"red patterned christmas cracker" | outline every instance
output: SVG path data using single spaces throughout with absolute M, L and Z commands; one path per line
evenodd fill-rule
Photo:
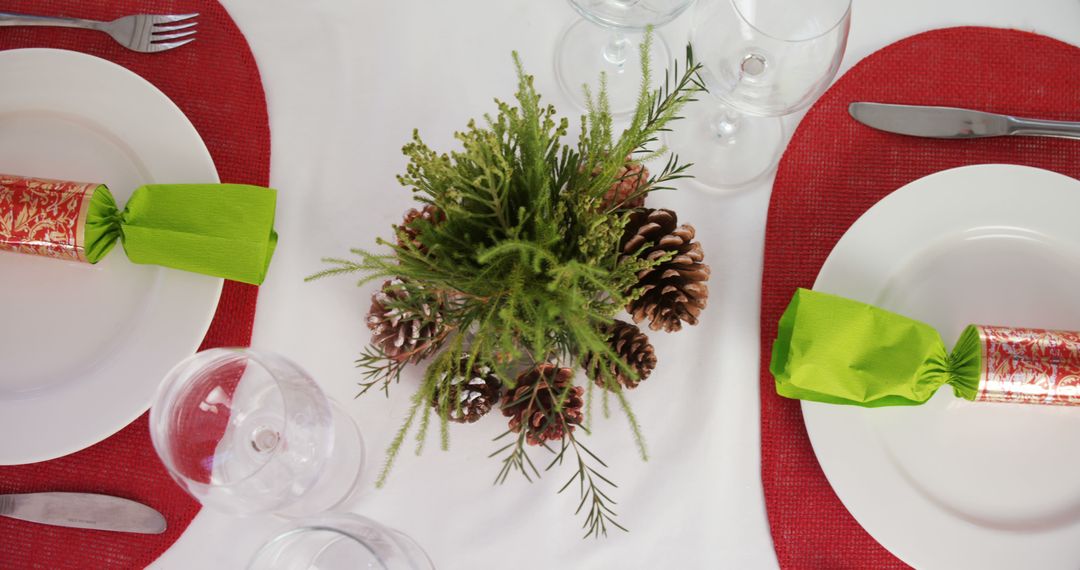
M 978 325 L 978 329 L 982 348 L 982 369 L 977 400 L 985 401 L 1066 405 L 1080 405 L 1080 333 L 1076 332 L 1021 328 L 1013 328 Z
M 39 179 L 0 174 L 0 249 L 55 258 L 85 261 L 85 225 L 89 201 L 98 184 Z

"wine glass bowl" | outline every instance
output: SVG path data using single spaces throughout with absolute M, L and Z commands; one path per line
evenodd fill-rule
M 695 164 L 693 174 L 702 184 L 715 189 L 740 188 L 756 181 L 773 170 L 783 147 L 784 131 L 780 117 L 805 107 L 822 94 L 837 73 L 845 51 L 850 24 L 851 0 L 846 0 L 714 0 L 698 5 L 691 32 L 691 42 L 701 67 L 700 76 L 711 95 L 684 109 L 685 124 L 667 136 L 668 145 L 684 159 Z
M 150 414 L 151 437 L 156 451 L 174 480 L 202 504 L 232 514 L 275 512 L 289 516 L 319 511 L 340 503 L 353 495 L 363 460 L 363 443 L 355 424 L 329 401 L 314 381 L 297 365 L 280 356 L 248 349 L 213 349 L 196 354 L 177 365 L 161 384 Z
M 644 32 L 650 26 L 663 26 L 682 14 L 694 0 L 569 0 L 571 6 L 584 17 L 573 24 L 563 33 L 556 51 L 555 70 L 559 83 L 567 97 L 581 108 L 586 108 L 584 85 L 594 85 L 601 75 L 605 77 L 610 109 L 614 116 L 627 115 L 635 109 L 642 82 L 641 46 L 645 37 Z M 662 37 L 655 35 L 647 55 L 652 70 L 664 70 L 671 61 L 670 53 Z
M 797 2 L 780 2 L 776 0 L 725 0 L 731 9 L 706 9 L 692 30 L 691 41 L 703 67 L 701 76 L 711 93 L 740 112 L 763 116 L 785 115 L 807 106 L 822 93 L 838 70 L 845 49 L 849 26 L 850 0 L 801 0 Z M 783 9 L 761 9 L 769 4 L 782 5 Z

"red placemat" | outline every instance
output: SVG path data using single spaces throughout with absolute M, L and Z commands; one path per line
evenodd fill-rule
M 157 86 L 183 110 L 207 144 L 222 182 L 268 185 L 270 144 L 266 105 L 258 69 L 244 37 L 221 5 L 212 0 L 114 0 L 107 3 L 78 0 L 0 0 L 0 11 L 108 20 L 134 13 L 182 14 L 200 12 L 197 40 L 188 46 L 158 54 L 139 54 L 123 48 L 106 35 L 91 31 L 42 28 L 0 28 L 0 49 L 46 47 L 75 50 L 107 59 L 130 69 Z M 0 494 L 54 490 L 104 493 L 130 498 L 150 505 L 166 515 L 169 530 L 157 536 L 75 530 L 33 524 L 0 517 L 0 568 L 84 569 L 89 568 L 134 568 L 148 565 L 178 539 L 200 507 L 171 480 L 152 448 L 145 415 L 110 438 L 81 452 L 55 460 L 30 465 L 0 468 Z M 201 347 L 249 345 L 258 287 L 226 281 L 214 320 Z
M 955 106 L 1052 119 L 1080 121 L 1080 49 L 1047 37 L 1014 30 L 966 27 L 937 30 L 906 38 L 867 57 L 851 69 L 812 107 L 798 128 L 779 165 L 768 214 L 762 293 L 761 333 L 762 475 L 769 521 L 780 565 L 784 568 L 906 568 L 904 564 L 889 553 L 862 529 L 840 502 L 824 477 L 807 436 L 799 402 L 777 397 L 768 367 L 778 320 L 797 287 L 811 287 L 826 257 L 851 224 L 877 201 L 908 182 L 944 169 L 979 163 L 1010 163 L 1045 168 L 1080 179 L 1080 142 L 1060 139 L 1019 137 L 960 141 L 921 139 L 882 133 L 858 124 L 846 113 L 849 102 L 866 101 Z

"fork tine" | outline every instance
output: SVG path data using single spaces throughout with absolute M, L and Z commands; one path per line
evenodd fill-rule
M 189 38 L 189 39 L 168 43 L 151 43 L 147 52 L 153 53 L 170 50 L 195 41 L 195 38 Z
M 193 31 L 183 32 L 167 35 L 160 35 L 156 34 L 151 37 L 152 42 L 156 43 L 169 40 L 173 40 L 195 35 L 197 31 Z
M 193 27 L 197 25 L 197 22 L 192 22 L 183 24 L 175 25 L 170 26 L 161 24 L 155 24 L 153 28 L 153 33 L 159 33 L 175 31 Z
M 197 17 L 200 13 L 189 13 L 191 14 L 175 15 L 156 15 L 151 17 L 151 22 L 154 24 L 158 24 L 183 21 Z

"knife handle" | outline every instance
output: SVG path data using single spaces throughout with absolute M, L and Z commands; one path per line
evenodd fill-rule
M 95 29 L 99 30 L 103 22 L 74 18 L 65 18 L 41 16 L 15 13 L 0 13 L 0 27 L 21 26 L 37 26 L 60 27 L 88 29 Z
M 1080 139 L 1080 122 L 1054 121 L 1013 117 L 1009 116 L 1009 134 L 1025 136 L 1047 136 Z

